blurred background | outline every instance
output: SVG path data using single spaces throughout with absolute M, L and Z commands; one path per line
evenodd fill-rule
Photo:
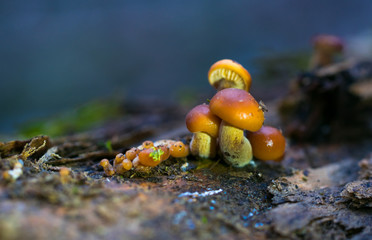
M 165 0 L 161 1 L 104 1 L 100 0 L 82 1 L 71 0 L 55 1 L 42 0 L 26 1 L 15 1 L 0 2 L 0 135 L 14 134 L 22 126 L 35 119 L 43 119 L 99 99 L 113 98 L 136 99 L 144 98 L 149 99 L 158 98 L 171 102 L 189 102 L 192 106 L 193 100 L 201 96 L 211 96 L 215 90 L 208 84 L 207 73 L 210 66 L 216 61 L 223 58 L 235 59 L 249 70 L 253 78 L 252 91 L 256 98 L 267 100 L 285 94 L 288 82 L 295 73 L 306 68 L 311 50 L 310 37 L 322 33 L 338 35 L 354 46 L 348 50 L 361 56 L 371 56 L 372 0 L 340 0 L 336 1 L 326 0 L 301 1 L 291 0 L 270 1 L 242 0 L 218 1 L 214 0 L 196 1 Z M 277 93 L 266 91 L 268 87 L 278 89 Z

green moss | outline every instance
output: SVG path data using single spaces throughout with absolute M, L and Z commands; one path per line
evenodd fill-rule
M 37 135 L 48 135 L 53 137 L 58 136 L 64 135 L 73 132 L 77 132 L 85 130 L 93 127 L 98 125 L 107 120 L 119 117 L 122 111 L 120 106 L 120 102 L 115 100 L 96 100 L 75 109 L 63 112 L 55 116 L 46 119 L 34 121 L 21 126 L 20 130 L 20 134 L 26 137 L 31 137 Z

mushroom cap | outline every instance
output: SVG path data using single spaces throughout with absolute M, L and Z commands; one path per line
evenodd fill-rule
M 219 117 L 226 122 L 236 127 L 254 132 L 258 130 L 262 127 L 264 120 L 264 114 L 261 107 L 253 97 L 250 93 L 240 89 L 228 88 L 217 92 L 210 102 L 210 111 Z
M 249 73 L 242 65 L 235 61 L 228 59 L 224 59 L 219 61 L 218 61 L 211 66 L 208 75 L 209 83 L 217 89 L 221 89 L 220 85 L 222 80 L 227 81 L 223 84 L 228 86 L 222 86 L 222 88 L 235 88 L 242 89 L 246 91 L 249 91 L 251 84 L 251 77 Z
M 126 170 L 130 170 L 133 166 L 132 162 L 130 160 L 126 159 L 122 162 L 123 169 L 124 168 Z
M 202 104 L 195 107 L 187 114 L 186 119 L 186 125 L 189 131 L 194 133 L 197 132 L 202 132 L 206 133 L 215 138 L 218 136 L 219 127 L 221 120 L 215 115 L 211 112 L 209 106 L 205 104 Z
M 110 164 L 108 159 L 103 159 L 100 161 L 100 165 L 104 168 L 108 167 Z
M 327 35 L 323 34 L 325 35 L 319 35 L 314 37 L 312 41 L 313 43 L 314 48 L 319 50 L 331 52 L 340 52 L 342 51 L 344 47 L 344 43 L 343 42 L 339 37 L 332 35 Z
M 130 160 L 131 161 L 137 156 L 140 151 L 140 149 L 134 147 L 126 151 L 125 155 L 126 159 Z
M 184 144 L 183 142 L 179 141 L 178 141 L 174 143 L 170 146 L 170 154 L 172 157 L 179 158 L 185 157 L 189 155 L 189 146 Z
M 282 160 L 285 150 L 286 144 L 285 139 L 280 130 L 276 128 L 269 126 L 263 126 L 261 129 L 255 132 L 248 132 L 247 137 L 251 144 L 254 157 L 261 160 L 271 160 L 278 161 Z
M 167 160 L 168 159 L 170 155 L 169 148 L 166 146 L 159 146 L 157 147 L 152 147 L 143 149 L 138 155 L 139 161 L 140 164 L 144 166 L 154 167 L 158 165 L 163 161 Z

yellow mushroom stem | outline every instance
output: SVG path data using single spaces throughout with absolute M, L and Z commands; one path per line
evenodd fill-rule
M 213 137 L 206 133 L 200 132 L 196 132 L 195 134 L 194 132 L 192 139 L 190 143 L 190 151 L 192 155 L 201 157 L 202 158 L 211 158 L 215 157 L 216 153 L 217 143 L 217 139 Z
M 248 139 L 244 135 L 244 130 L 233 126 L 222 120 L 219 131 L 219 145 L 220 149 L 225 161 L 235 167 L 243 167 L 247 165 L 251 161 L 253 156 L 252 153 L 252 148 L 250 143 Z

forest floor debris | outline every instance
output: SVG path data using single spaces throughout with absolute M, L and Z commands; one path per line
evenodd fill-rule
M 329 238 L 348 239 L 367 239 L 372 237 L 371 175 L 371 139 L 352 144 L 290 145 L 283 163 L 267 163 L 258 161 L 244 168 L 232 168 L 219 159 L 211 160 L 198 160 L 191 156 L 180 159 L 171 158 L 147 172 L 129 171 L 122 175 L 106 177 L 98 162 L 103 158 L 113 159 L 117 153 L 124 151 L 144 140 L 172 132 L 183 124 L 182 113 L 175 111 L 160 111 L 159 115 L 148 118 L 142 113 L 81 134 L 58 138 L 38 137 L 29 140 L 0 143 L 0 174 L 11 171 L 19 161 L 23 160 L 22 175 L 11 181 L 1 178 L 0 183 L 0 239 L 102 239 L 191 239 L 325 239 Z M 176 131 L 178 139 L 190 141 L 190 134 L 184 131 Z M 108 140 L 112 143 L 110 148 L 105 144 Z

